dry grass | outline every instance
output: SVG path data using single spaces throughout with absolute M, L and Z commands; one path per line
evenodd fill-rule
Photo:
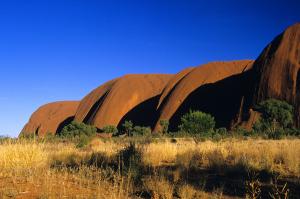
M 190 185 L 184 185 L 180 187 L 178 191 L 178 194 L 181 199 L 192 199 L 196 197 L 197 191 L 195 188 Z
M 128 198 L 129 188 L 128 184 L 126 184 L 126 180 L 116 174 L 112 175 L 113 180 L 111 181 L 107 180 L 102 172 L 96 169 L 81 167 L 78 171 L 66 170 L 42 170 L 31 172 L 33 171 L 24 171 L 21 173 L 11 173 L 4 175 L 8 179 L 0 181 L 0 198 L 65 198 L 106 198 L 119 199 Z
M 37 143 L 33 142 L 26 142 L 22 141 L 15 143 L 11 143 L 13 142 L 9 141 L 4 144 L 0 146 L 0 169 L 32 169 L 43 168 L 47 166 L 48 164 L 48 154 L 45 148 L 44 144 Z
M 119 152 L 128 146 L 127 142 L 118 143 L 113 140 L 105 140 L 95 139 L 87 148 L 77 149 L 73 143 L 43 143 L 32 141 L 20 140 L 12 142 L 8 141 L 0 144 L 0 198 L 109 198 L 114 199 L 139 197 L 134 193 L 137 191 L 129 174 L 121 175 L 119 171 L 106 168 L 97 167 L 88 164 L 94 153 L 103 154 L 113 161 Z M 142 155 L 142 165 L 156 169 L 162 166 L 175 166 L 186 169 L 195 168 L 222 168 L 226 166 L 242 165 L 259 170 L 267 169 L 272 172 L 276 172 L 284 176 L 300 177 L 300 140 L 237 140 L 225 140 L 218 142 L 207 141 L 198 143 L 187 139 L 177 139 L 176 143 L 168 141 L 162 142 L 153 142 L 149 144 L 138 144 L 137 148 Z M 152 198 L 161 198 L 166 199 L 173 198 L 175 194 L 181 198 L 224 198 L 221 190 L 214 193 L 208 193 L 191 185 L 182 182 L 180 171 L 175 169 L 173 181 L 164 176 L 156 174 L 143 176 L 143 181 L 139 188 L 149 193 Z
M 170 182 L 163 178 L 158 176 L 156 176 L 154 177 L 148 178 L 144 180 L 144 187 L 145 187 L 147 191 L 151 193 L 153 199 L 173 199 L 174 185 L 170 183 Z
M 105 198 L 118 199 L 129 198 L 129 193 L 131 188 L 131 182 L 129 178 L 120 175 L 116 172 L 103 170 L 92 166 L 84 166 L 84 161 L 90 157 L 93 151 L 78 150 L 74 144 L 57 143 L 55 144 L 42 143 L 31 141 L 20 140 L 16 142 L 9 141 L 0 145 L 0 198 Z M 76 170 L 65 166 L 71 164 L 80 166 Z
M 165 142 L 167 143 L 152 143 L 143 147 L 143 162 L 147 165 L 155 167 L 161 166 L 167 164 L 178 164 L 187 168 L 192 166 L 199 167 L 210 167 L 228 165 L 232 166 L 242 164 L 258 170 L 266 169 L 272 172 L 274 171 L 284 175 L 300 176 L 300 139 L 290 140 L 251 140 L 225 140 L 218 142 L 207 141 L 196 144 L 195 142 L 187 140 L 179 140 L 175 143 Z

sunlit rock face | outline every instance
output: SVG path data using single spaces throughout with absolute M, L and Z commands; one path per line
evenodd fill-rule
M 73 120 L 79 104 L 79 101 L 62 101 L 60 102 L 55 102 L 44 105 L 37 109 L 31 116 L 28 122 L 24 127 L 21 133 L 27 135 L 34 134 L 37 136 L 42 137 L 46 135 L 48 133 L 52 134 L 56 134 L 59 131 L 67 124 Z
M 107 125 L 120 126 L 125 120 L 131 120 L 135 125 L 153 126 L 156 119 L 156 108 L 158 104 L 161 93 L 163 89 L 173 75 L 155 74 L 135 74 L 133 75 L 126 75 L 106 83 L 94 90 L 83 99 L 80 104 L 77 112 L 75 116 L 75 120 L 93 125 L 99 128 L 102 128 Z

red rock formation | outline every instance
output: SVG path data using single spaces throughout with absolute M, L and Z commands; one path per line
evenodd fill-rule
M 199 66 L 188 73 L 179 81 L 171 91 L 164 96 L 168 96 L 167 102 L 161 105 L 160 110 L 160 114 L 157 121 L 154 131 L 159 131 L 160 129 L 159 120 L 170 120 L 171 125 L 177 126 L 179 122 L 178 120 L 184 112 L 187 112 L 189 108 L 193 108 L 207 112 L 214 113 L 215 111 L 208 108 L 218 104 L 217 103 L 221 104 L 226 107 L 226 103 L 222 104 L 225 100 L 226 99 L 218 99 L 213 96 L 210 96 L 210 92 L 214 92 L 221 96 L 225 96 L 226 92 L 224 89 L 223 84 L 215 84 L 222 93 L 218 93 L 213 86 L 213 84 L 230 77 L 236 75 L 240 74 L 246 71 L 251 68 L 253 61 L 247 60 L 242 61 L 222 62 L 214 62 Z M 225 81 L 226 85 L 231 86 L 232 84 L 232 88 L 228 87 L 226 88 L 235 90 L 234 89 L 237 80 L 232 81 L 232 80 Z M 206 89 L 208 85 L 212 90 L 210 91 Z M 198 90 L 202 87 L 206 91 L 202 90 Z M 232 92 L 228 89 L 229 94 Z M 203 99 L 207 98 L 207 100 L 200 100 Z M 181 108 L 183 110 L 178 110 Z M 198 108 L 202 107 L 202 109 Z
M 112 80 L 107 82 L 95 89 L 82 99 L 80 103 L 77 111 L 75 116 L 75 120 L 78 121 L 88 123 L 92 123 L 92 121 L 98 110 L 102 104 L 106 96 L 113 86 L 114 84 L 118 79 L 117 79 Z
M 34 134 L 40 137 L 42 137 L 48 133 L 54 134 L 62 128 L 64 124 L 68 123 L 69 122 L 73 119 L 77 109 L 79 102 L 75 101 L 63 101 L 61 102 L 56 102 L 47 104 L 42 106 L 37 110 L 33 113 L 28 122 L 24 127 L 21 134 L 25 134 L 26 135 L 30 134 Z
M 158 108 L 159 108 L 164 101 L 167 100 L 169 92 L 170 94 L 173 88 L 174 90 L 174 88 L 182 79 L 184 77 L 191 72 L 194 68 L 195 67 L 191 67 L 187 68 L 174 75 L 167 84 L 163 90 L 163 91 L 160 97 L 157 109 Z
M 75 120 L 93 125 L 99 128 L 109 125 L 119 126 L 126 120 L 132 120 L 135 125 L 149 126 L 154 127 L 154 131 L 160 131 L 159 120 L 170 120 L 171 130 L 176 128 L 180 121 L 180 117 L 190 109 L 199 110 L 210 113 L 215 117 L 218 126 L 232 127 L 237 124 L 243 124 L 246 128 L 250 128 L 260 115 L 252 109 L 254 105 L 268 98 L 284 99 L 295 107 L 295 117 L 296 123 L 300 128 L 300 23 L 290 27 L 269 44 L 254 63 L 250 60 L 226 62 L 213 62 L 193 68 L 188 68 L 175 75 L 160 75 L 156 74 L 142 75 L 127 75 L 110 81 L 95 89 L 83 99 L 78 106 L 78 102 L 58 102 L 45 105 L 38 109 L 32 116 L 22 132 L 27 133 L 35 133 L 41 137 L 48 132 L 56 133 L 63 125 L 75 115 Z
M 254 80 L 255 84 L 253 93 L 254 95 L 253 100 L 253 104 L 258 103 L 269 98 L 274 98 L 284 100 L 292 104 L 295 108 L 295 114 L 296 122 L 300 127 L 300 23 L 298 23 L 288 28 L 281 34 L 274 39 L 263 51 L 256 61 L 253 67 L 254 71 Z
M 136 124 L 142 123 L 145 125 L 151 125 L 159 98 L 162 90 L 173 75 L 146 74 L 148 75 L 127 75 L 107 83 L 93 91 L 84 98 L 80 104 L 77 112 L 75 116 L 75 120 L 82 122 L 82 121 L 93 125 L 99 128 L 101 128 L 107 125 L 112 125 L 117 126 L 126 120 L 132 120 Z

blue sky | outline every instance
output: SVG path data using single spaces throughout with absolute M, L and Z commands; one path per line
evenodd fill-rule
M 95 87 L 110 79 L 129 73 L 175 73 L 186 67 L 202 64 L 210 61 L 248 59 L 255 59 L 267 43 L 288 26 L 300 21 L 300 0 L 254 1 L 221 1 L 211 0 L 207 1 L 185 0 L 148 0 L 124 1 L 109 0 L 105 1 L 81 0 L 42 0 L 30 1 L 0 0 L 0 135 L 17 136 L 22 127 L 27 121 L 33 111 L 41 105 L 49 102 L 61 100 L 79 100 Z

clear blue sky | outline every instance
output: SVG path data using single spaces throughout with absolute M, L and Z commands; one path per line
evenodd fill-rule
M 2 0 L 0 6 L 0 135 L 16 136 L 27 121 L 32 112 L 41 105 L 50 102 L 60 100 L 79 100 L 94 88 L 108 80 L 127 73 L 175 73 L 188 66 L 194 66 L 211 61 L 243 59 L 255 59 L 270 40 L 288 26 L 300 20 L 300 0 L 292 0 L 227 1 L 175 0 L 150 0 L 122 1 L 108 0 L 104 1 L 80 0 L 44 0 L 28 1 Z

